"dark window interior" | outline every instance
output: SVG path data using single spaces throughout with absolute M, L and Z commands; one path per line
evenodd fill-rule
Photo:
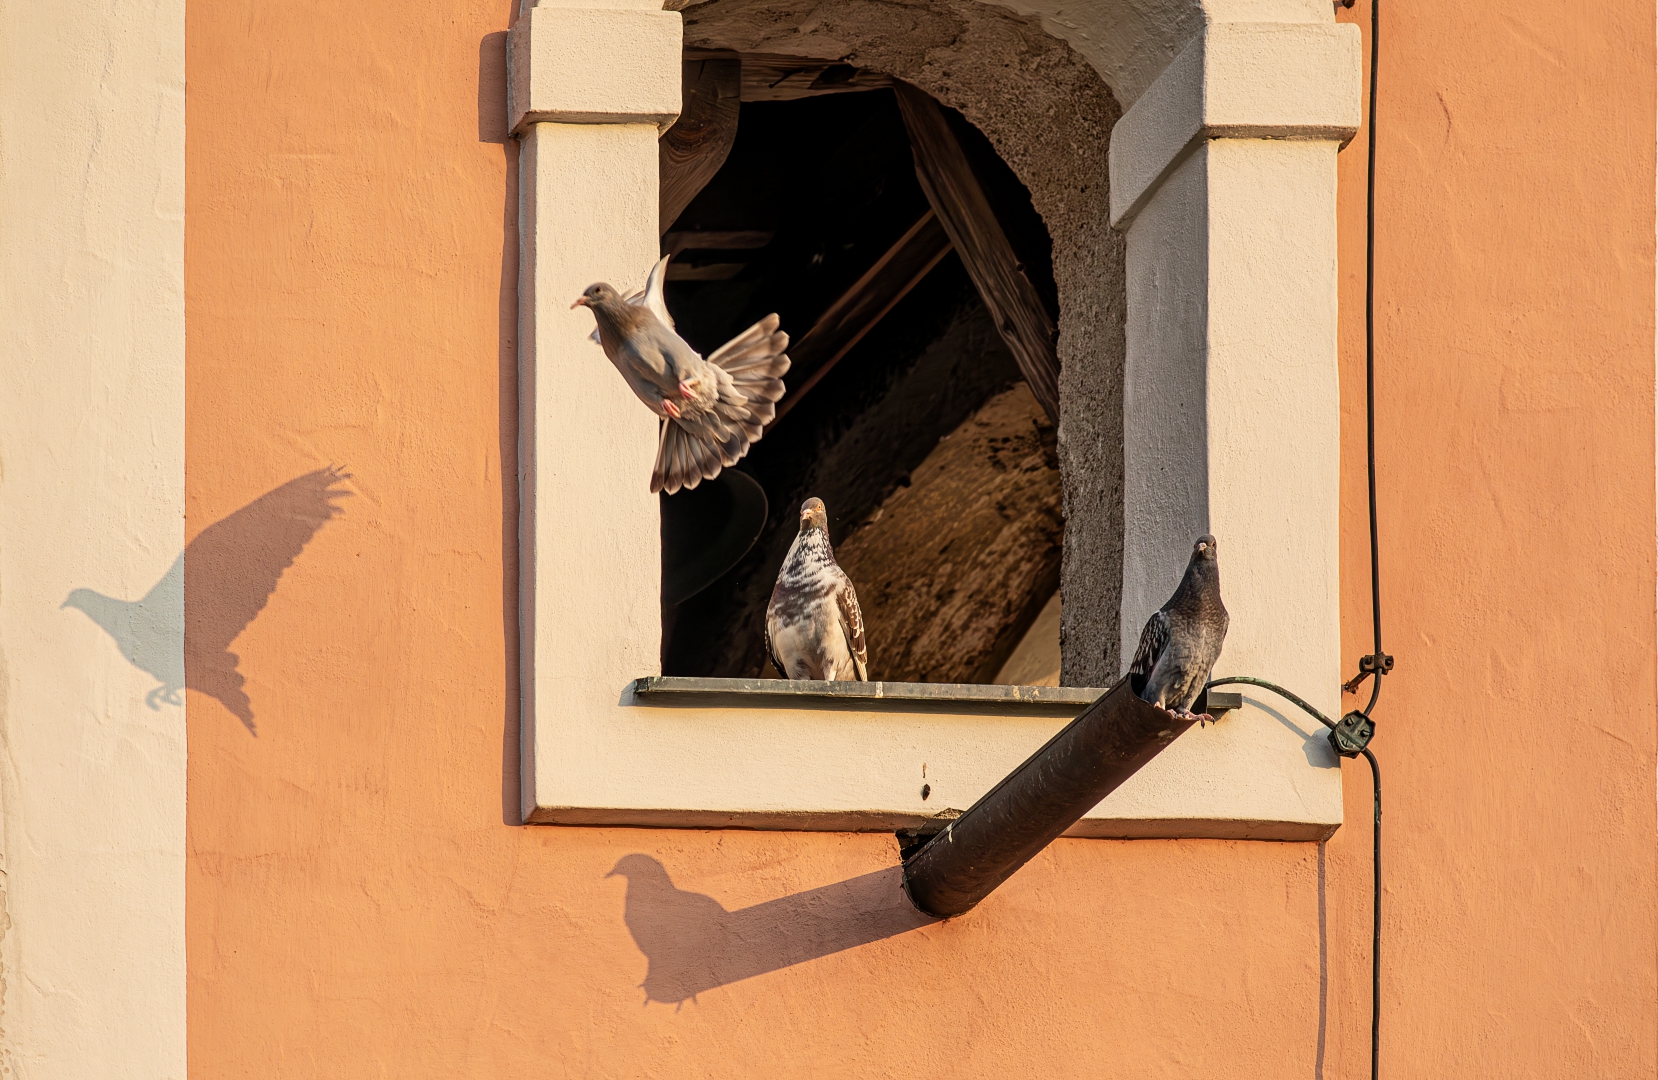
M 765 658 L 761 626 L 776 574 L 796 531 L 798 504 L 813 495 L 825 500 L 837 554 L 858 590 L 867 626 L 872 680 L 990 681 L 1058 584 L 1058 478 L 1052 426 L 1015 398 L 1022 376 L 956 252 L 947 253 L 813 385 L 814 365 L 796 358 L 778 420 L 729 474 L 664 500 L 663 672 L 670 675 L 778 677 Z M 663 236 L 663 254 L 674 253 L 665 294 L 681 335 L 704 355 L 773 310 L 794 344 L 928 212 L 900 110 L 890 88 L 791 100 L 744 102 L 729 158 Z M 977 130 L 952 111 L 950 121 L 1023 269 L 1057 322 L 1049 237 L 1024 188 Z M 903 501 L 894 497 L 918 481 L 932 487 Z M 996 569 L 1011 559 L 1020 565 L 1004 582 Z M 937 538 L 941 551 L 920 551 Z

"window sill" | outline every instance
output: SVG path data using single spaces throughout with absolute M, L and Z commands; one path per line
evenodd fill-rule
M 917 711 L 927 706 L 940 711 L 981 712 L 996 715 L 1033 715 L 1074 716 L 1105 691 L 1093 688 L 1015 686 L 986 684 L 794 681 L 763 679 L 723 679 L 655 676 L 635 680 L 630 689 L 636 703 L 655 706 L 692 705 L 733 708 L 737 707 L 854 708 L 875 711 Z
M 1088 688 L 896 683 L 841 683 L 651 677 L 633 680 L 618 697 L 566 715 L 557 735 L 526 761 L 525 781 L 536 795 L 526 808 L 527 822 L 548 824 L 750 828 L 815 831 L 893 831 L 912 828 L 965 809 L 1103 691 Z M 1327 838 L 1341 822 L 1340 764 L 1317 731 L 1278 711 L 1273 702 L 1240 695 L 1228 701 L 1218 694 L 1211 711 L 1235 704 L 1216 725 L 1191 729 L 1091 812 L 1067 835 L 1104 838 L 1211 838 L 1303 841 Z

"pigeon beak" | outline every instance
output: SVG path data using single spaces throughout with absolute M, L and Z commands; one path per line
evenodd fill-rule
M 587 302 L 585 297 L 579 297 L 571 304 L 571 311 L 580 306 L 587 306 Z

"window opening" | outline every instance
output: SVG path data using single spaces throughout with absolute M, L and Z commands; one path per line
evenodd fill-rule
M 685 130 L 664 137 L 664 216 L 685 205 L 664 230 L 661 251 L 671 255 L 665 295 L 680 334 L 704 355 L 773 310 L 791 337 L 788 389 L 764 438 L 718 479 L 661 499 L 664 561 L 662 669 L 665 675 L 776 678 L 762 645 L 765 608 L 807 496 L 825 500 L 837 559 L 857 588 L 869 642 L 871 680 L 962 683 L 1058 680 L 1057 598 L 1063 525 L 1055 424 L 1026 379 L 1031 352 L 1052 351 L 1059 310 L 1048 233 L 1021 183 L 971 123 L 917 91 L 850 67 L 769 57 L 687 61 Z M 1005 238 L 1001 281 L 979 252 L 973 273 L 956 247 L 921 182 L 899 92 L 943 118 L 928 135 L 964 161 L 986 211 Z M 729 97 L 738 81 L 732 63 L 740 63 L 741 100 L 732 140 Z M 716 172 L 707 164 L 729 146 Z

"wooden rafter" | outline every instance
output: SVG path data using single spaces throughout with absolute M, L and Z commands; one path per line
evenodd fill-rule
M 795 100 L 829 94 L 865 91 L 892 86 L 893 80 L 888 76 L 856 68 L 840 60 L 687 48 L 684 54 L 687 59 L 740 59 L 742 63 L 741 98 L 744 102 Z
M 687 250 L 754 250 L 763 248 L 773 240 L 775 233 L 770 230 L 746 230 L 701 230 L 669 231 L 662 236 L 663 254 L 676 255 Z
M 790 346 L 789 352 L 794 368 L 810 373 L 782 399 L 771 425 L 778 423 L 888 312 L 914 288 L 951 249 L 951 241 L 934 213 L 929 210 L 862 276 L 823 313 L 807 333 Z
M 908 84 L 894 81 L 894 87 L 913 150 L 919 181 L 1039 404 L 1056 423 L 1059 413 L 1058 390 L 1057 328 L 1021 264 L 940 105 L 934 99 Z
M 719 170 L 729 154 L 737 133 L 742 62 L 734 59 L 686 60 L 682 63 L 682 110 L 679 119 L 659 140 L 660 193 L 659 200 L 659 233 L 666 233 L 676 219 Z

